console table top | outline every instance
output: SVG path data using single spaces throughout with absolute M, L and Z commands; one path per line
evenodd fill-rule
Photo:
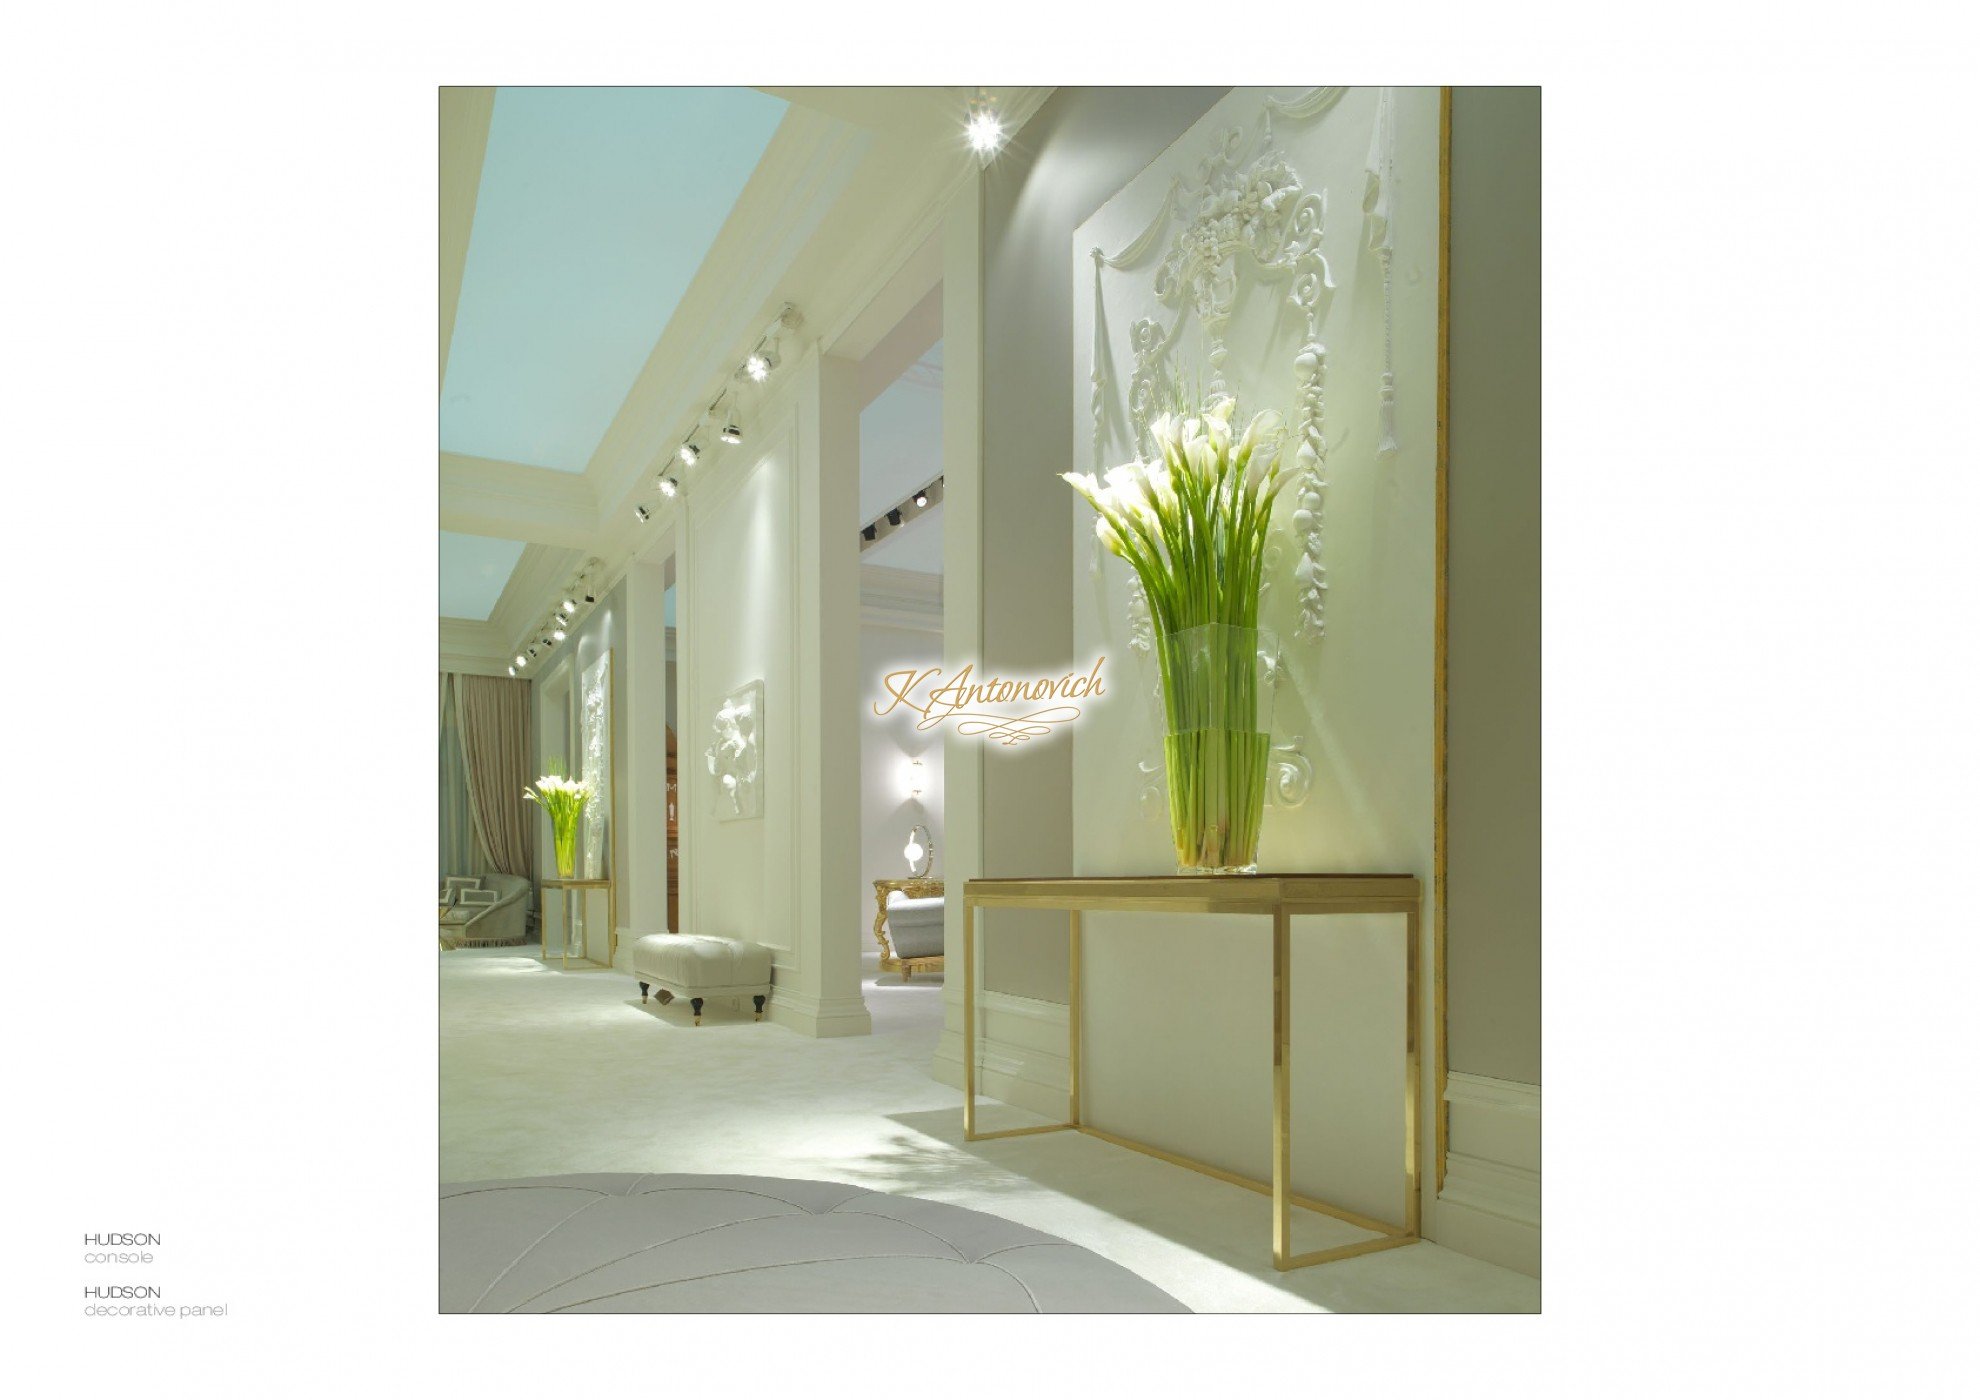
M 1263 873 L 1254 875 L 1029 877 L 983 877 L 964 882 L 965 901 L 982 906 L 1022 906 L 1065 909 L 1171 909 L 1181 912 L 1267 912 L 1278 907 L 1326 907 L 1345 912 L 1344 905 L 1377 910 L 1414 907 L 1421 900 L 1421 882 L 1415 875 L 1366 873 Z

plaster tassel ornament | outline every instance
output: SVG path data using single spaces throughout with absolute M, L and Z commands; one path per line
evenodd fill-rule
M 1379 92 L 1365 179 L 1363 205 L 1368 247 L 1377 254 L 1382 269 L 1384 354 L 1380 393 L 1378 457 L 1390 457 L 1398 452 L 1392 325 L 1394 232 L 1391 210 L 1393 183 L 1394 131 L 1393 90 L 1384 86 Z
M 1326 573 L 1322 562 L 1326 445 L 1323 429 L 1325 348 L 1317 343 L 1308 343 L 1294 359 L 1300 443 L 1295 455 L 1297 489 L 1292 524 L 1302 554 L 1293 572 L 1299 610 L 1298 635 L 1307 641 L 1324 636 Z

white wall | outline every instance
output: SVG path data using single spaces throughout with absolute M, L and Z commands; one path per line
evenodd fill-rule
M 798 446 L 795 419 L 788 409 L 752 432 L 748 453 L 721 456 L 694 487 L 682 510 L 685 567 L 681 590 L 678 756 L 682 807 L 684 882 L 684 931 L 749 939 L 776 949 L 781 966 L 794 966 L 797 953 L 791 882 L 772 873 L 789 869 L 794 794 L 793 661 L 793 496 Z M 712 716 L 725 696 L 758 679 L 763 683 L 763 816 L 752 820 L 718 821 L 716 788 L 702 756 L 712 737 Z
M 875 915 L 873 880 L 906 878 L 909 872 L 902 852 L 912 825 L 927 826 L 936 846 L 932 877 L 943 878 L 947 836 L 943 824 L 943 747 L 940 730 L 919 734 L 900 711 L 882 718 L 874 715 L 872 704 L 883 676 L 898 669 L 942 666 L 940 632 L 870 624 L 862 626 L 860 642 L 861 722 L 861 813 L 860 898 L 855 914 L 862 936 L 862 953 L 879 953 L 870 931 Z M 918 800 L 910 797 L 902 772 L 908 757 L 921 758 L 923 790 Z

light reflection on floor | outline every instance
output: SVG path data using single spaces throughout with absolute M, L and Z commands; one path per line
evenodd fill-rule
M 941 982 L 867 976 L 874 1035 L 814 1041 L 732 1004 L 710 1002 L 698 1028 L 686 1003 L 643 1002 L 633 977 L 599 968 L 561 970 L 531 946 L 461 950 L 441 955 L 441 1170 L 448 1182 L 585 1171 L 727 1172 L 841 1181 L 987 1211 L 1079 1243 L 1133 1270 L 1198 1311 L 1533 1311 L 1539 1306 L 1538 1281 L 1426 1243 L 1280 1276 L 1268 1264 L 1268 1199 L 1078 1134 L 1050 1134 L 971 1144 L 961 1142 L 958 1094 L 929 1073 L 942 1019 Z M 1361 1237 L 1348 1226 L 1301 1211 L 1294 1247 L 1304 1250 Z

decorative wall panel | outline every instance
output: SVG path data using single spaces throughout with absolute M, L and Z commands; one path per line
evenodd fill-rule
M 582 812 L 581 868 L 583 878 L 598 879 L 605 874 L 612 810 L 612 655 L 609 650 L 582 673 L 579 701 L 581 779 L 592 786 L 594 795 Z
M 755 680 L 726 696 L 717 707 L 711 726 L 712 740 L 703 754 L 714 785 L 717 818 L 726 821 L 758 819 L 763 814 L 762 771 L 762 745 L 763 683 Z

